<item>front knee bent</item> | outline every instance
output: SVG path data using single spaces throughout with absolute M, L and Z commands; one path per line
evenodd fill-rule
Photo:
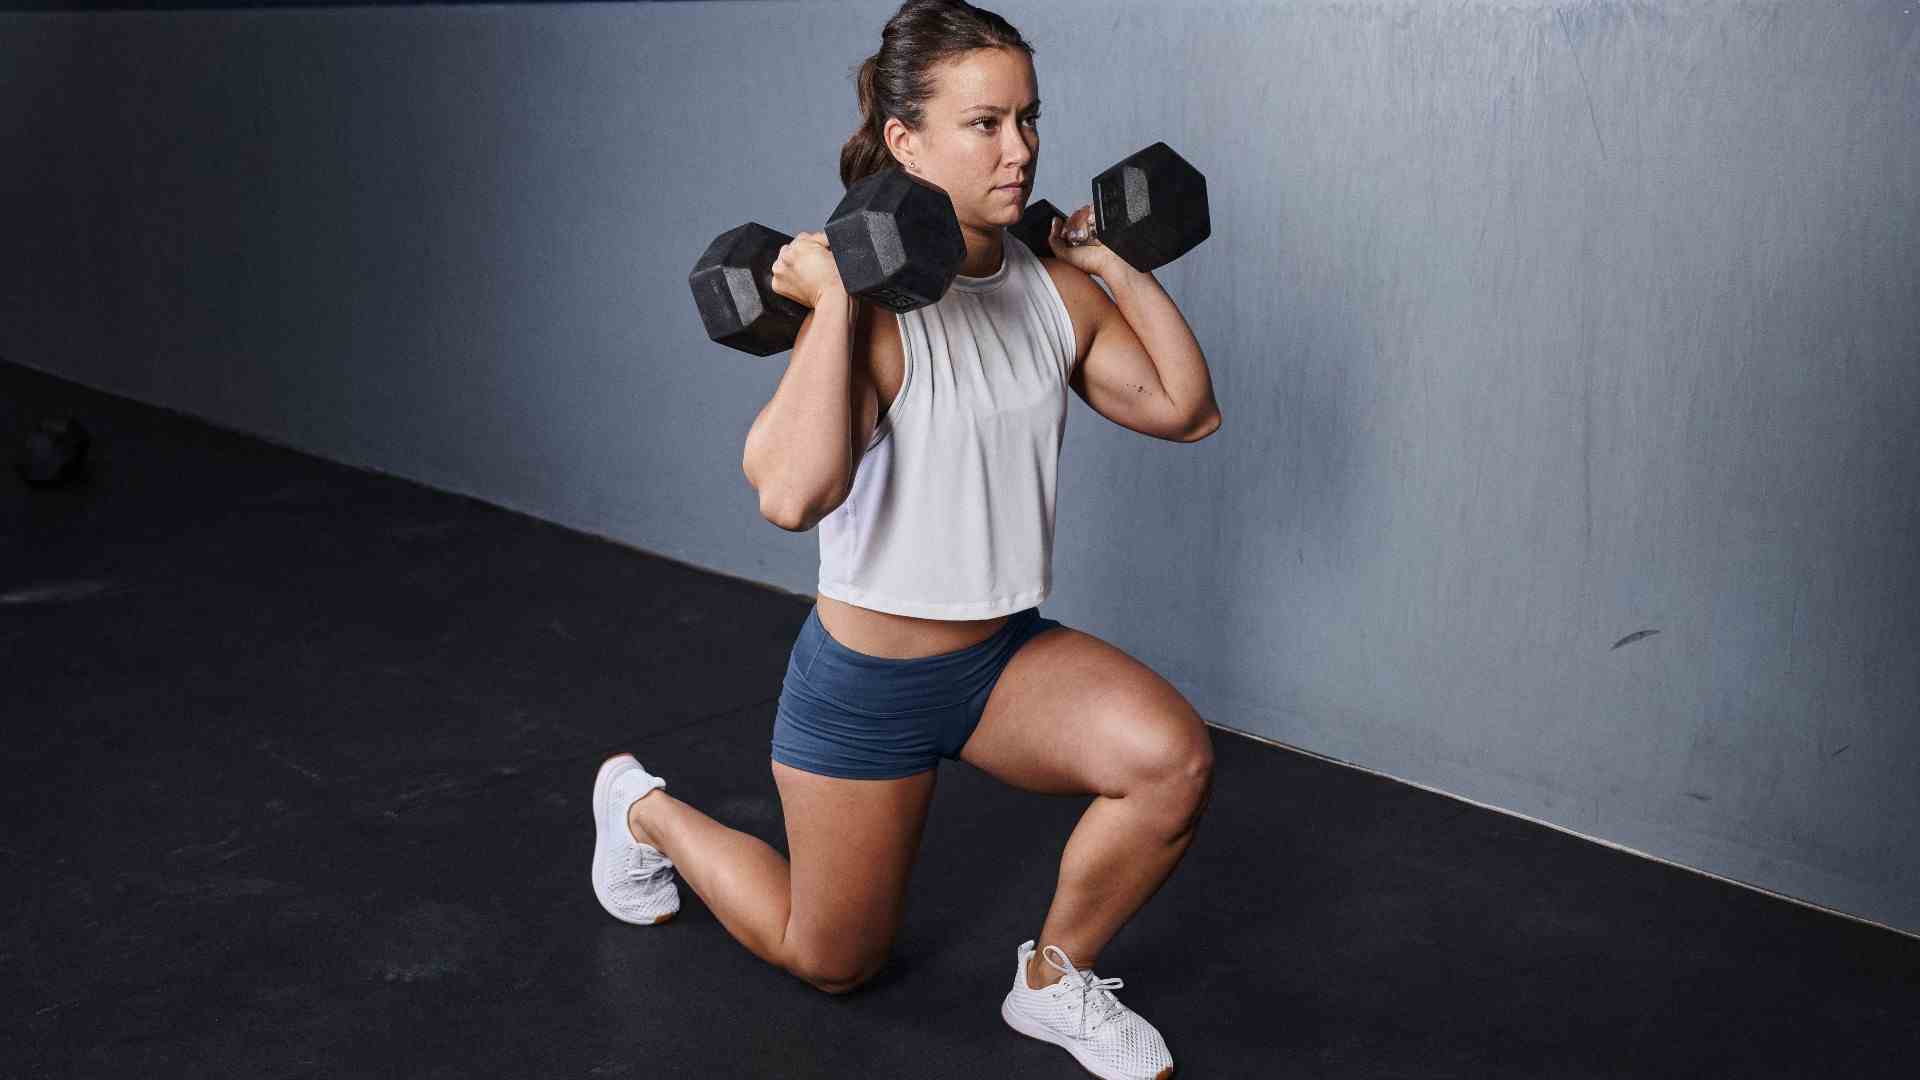
M 1168 755 L 1147 777 L 1143 777 L 1130 794 L 1137 794 L 1161 809 L 1171 833 L 1176 836 L 1188 832 L 1194 828 L 1209 799 L 1213 782 L 1213 755 L 1210 745 L 1203 743 Z
M 1140 774 L 1130 787 L 1134 790 L 1151 789 L 1198 798 L 1211 784 L 1214 756 L 1210 740 L 1202 740 L 1168 747 L 1140 770 Z

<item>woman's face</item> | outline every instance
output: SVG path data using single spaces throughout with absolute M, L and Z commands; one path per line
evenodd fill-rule
M 980 229 L 1017 224 L 1032 189 L 1039 145 L 1038 122 L 1040 112 L 1036 80 L 1030 59 L 1022 50 L 994 48 L 973 51 L 933 69 L 935 92 L 926 107 L 921 131 L 911 131 L 895 118 L 886 123 L 887 142 L 897 161 L 915 166 L 910 172 L 948 192 L 962 226 Z

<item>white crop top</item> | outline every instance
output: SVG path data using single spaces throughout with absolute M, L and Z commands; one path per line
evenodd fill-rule
M 1057 464 L 1063 439 L 1075 342 L 1069 312 L 1041 261 L 1022 243 L 1007 235 L 1001 267 L 989 277 L 957 277 L 938 303 L 897 315 L 903 351 L 903 382 L 859 464 L 847 500 L 819 521 L 820 594 L 871 610 L 941 620 L 988 619 L 1038 605 L 1050 592 Z

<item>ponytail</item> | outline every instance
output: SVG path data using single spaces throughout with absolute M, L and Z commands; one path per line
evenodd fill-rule
M 878 54 L 868 58 L 860 65 L 856 77 L 861 123 L 841 149 L 839 169 L 843 187 L 849 187 L 858 180 L 892 165 L 894 160 L 883 140 L 885 117 L 879 108 L 875 86 L 878 58 Z

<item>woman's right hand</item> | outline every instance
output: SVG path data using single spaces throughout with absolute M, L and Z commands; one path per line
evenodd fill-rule
M 829 290 L 845 291 L 826 236 L 823 232 L 799 232 L 793 240 L 779 249 L 772 270 L 772 283 L 775 292 L 811 308 L 817 308 L 820 297 Z

